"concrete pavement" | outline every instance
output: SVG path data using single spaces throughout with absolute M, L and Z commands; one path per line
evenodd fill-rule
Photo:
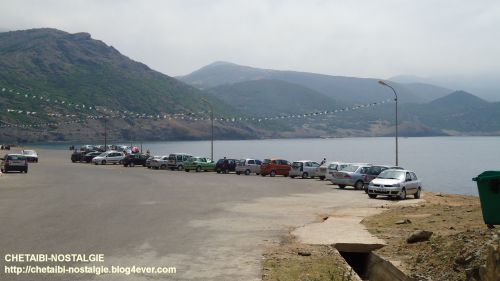
M 39 150 L 40 164 L 31 164 L 29 174 L 6 174 L 0 180 L 0 224 L 1 228 L 0 251 L 3 260 L 5 253 L 100 253 L 105 255 L 104 265 L 137 266 L 175 266 L 178 273 L 167 275 L 144 274 L 136 275 L 33 275 L 7 276 L 1 271 L 0 280 L 239 280 L 261 280 L 260 265 L 263 250 L 266 245 L 279 242 L 280 238 L 291 230 L 312 222 L 320 215 L 347 208 L 364 208 L 388 204 L 388 201 L 370 200 L 362 191 L 340 190 L 325 181 L 242 175 L 151 170 L 142 167 L 126 168 L 117 165 L 99 166 L 69 162 L 70 151 Z

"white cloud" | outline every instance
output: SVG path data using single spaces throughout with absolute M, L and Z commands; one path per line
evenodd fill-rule
M 339 75 L 378 77 L 386 77 L 399 74 L 413 74 L 421 76 L 446 75 L 479 75 L 483 73 L 499 74 L 500 57 L 498 53 L 500 46 L 500 1 L 443 0 L 439 1 L 424 0 L 418 1 L 401 0 L 363 1 L 236 0 L 116 1 L 83 0 L 77 1 L 22 1 L 3 2 L 0 12 L 0 29 L 9 30 L 43 27 L 52 27 L 71 32 L 84 31 L 116 48 L 126 55 L 169 75 L 185 74 L 216 60 L 223 60 L 265 68 L 289 69 Z

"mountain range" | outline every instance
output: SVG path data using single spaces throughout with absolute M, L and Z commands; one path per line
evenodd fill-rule
M 208 116 L 209 104 L 213 106 L 215 114 L 215 137 L 221 139 L 303 137 L 388 136 L 394 134 L 394 103 L 379 103 L 395 99 L 392 90 L 379 84 L 379 79 L 337 76 L 293 71 L 262 69 L 225 62 L 215 62 L 185 76 L 171 77 L 151 69 L 146 65 L 128 58 L 113 47 L 93 38 L 87 33 L 72 34 L 54 29 L 45 28 L 0 33 L 0 89 L 14 90 L 0 92 L 0 120 L 2 124 L 22 124 L 26 125 L 59 120 L 47 114 L 57 113 L 64 120 L 72 120 L 66 116 L 74 115 L 81 120 L 76 123 L 60 123 L 30 129 L 22 128 L 0 128 L 0 141 L 62 141 L 103 140 L 105 121 L 110 138 L 117 140 L 171 140 L 206 139 L 210 136 Z M 400 133 L 406 136 L 459 135 L 500 135 L 500 103 L 491 103 L 469 93 L 425 83 L 395 79 L 385 81 L 397 91 L 400 110 Z M 7 112 L 9 108 L 38 113 L 35 117 Z M 88 106 L 77 110 L 62 105 L 61 101 Z M 300 115 L 304 118 L 267 118 Z M 87 118 L 90 114 L 106 117 L 98 119 Z M 333 112 L 346 107 L 357 109 Z M 116 112 L 126 117 L 118 119 Z M 256 121 L 265 117 L 265 123 Z M 44 96 L 43 100 L 33 98 Z

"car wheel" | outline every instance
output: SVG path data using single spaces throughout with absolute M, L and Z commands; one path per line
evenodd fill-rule
M 369 198 L 374 199 L 378 196 L 375 194 L 368 194 Z
M 225 171 L 224 169 L 224 174 L 229 174 L 229 170 L 227 168 Z
M 159 167 L 162 169 L 166 169 L 166 164 L 165 166 L 164 164 Z
M 236 175 L 240 175 L 242 173 L 238 171 L 237 170 Z
M 198 166 L 197 165 L 196 172 L 201 172 L 201 168 L 202 167 Z
M 94 162 L 95 166 L 96 165 L 100 164 L 98 162 Z
M 345 187 L 345 185 L 338 185 L 340 189 L 344 189 Z
M 184 169 L 183 165 L 179 165 L 178 168 L 179 171 L 184 170 Z
M 215 171 L 219 174 L 222 172 L 220 171 L 222 170 L 218 169 Z
M 190 170 L 189 169 L 185 169 L 185 172 L 189 172 Z
M 400 200 L 405 200 L 406 198 L 407 193 L 406 195 L 406 190 L 407 189 L 403 188 L 400 196 L 399 197 Z
M 414 195 L 415 200 L 416 199 L 420 199 L 421 195 L 421 187 L 418 187 L 417 191 Z
M 320 176 L 319 179 L 323 181 L 324 179 L 325 181 L 325 177 L 324 176 Z
M 102 162 L 101 160 L 101 165 L 106 165 L 106 161 L 104 159 Z
M 129 166 L 132 167 L 136 166 L 135 165 L 132 161 Z
M 274 170 L 272 171 L 271 171 L 270 175 L 271 177 L 275 177 L 276 173 Z
M 306 172 L 304 172 L 301 177 L 304 179 L 308 178 L 308 173 Z
M 364 186 L 364 183 L 360 180 L 358 180 L 355 184 L 355 189 L 360 190 L 362 190 Z
M 246 170 L 245 171 L 245 175 L 250 175 L 250 173 L 251 173 L 249 169 L 248 169 Z
M 290 178 L 295 178 L 295 176 L 290 176 Z

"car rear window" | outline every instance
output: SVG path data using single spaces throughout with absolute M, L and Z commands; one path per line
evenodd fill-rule
M 356 172 L 354 171 L 358 170 L 359 166 L 355 165 L 350 165 L 345 167 L 341 170 L 343 171 L 348 172 Z
M 270 159 L 264 159 L 263 164 L 268 164 L 272 161 Z
M 20 155 L 8 155 L 7 158 L 7 160 L 25 160 L 25 157 Z

